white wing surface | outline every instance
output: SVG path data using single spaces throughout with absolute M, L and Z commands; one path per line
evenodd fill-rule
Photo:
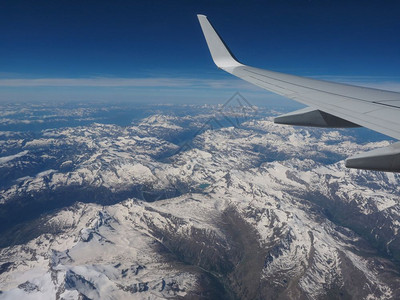
M 306 109 L 276 118 L 277 123 L 297 125 L 328 127 L 347 127 L 362 126 L 400 140 L 400 93 L 312 79 L 251 67 L 238 62 L 208 20 L 205 15 L 197 15 L 214 62 L 218 67 L 231 74 L 267 90 L 294 100 L 310 107 Z M 390 149 L 384 149 L 355 156 L 346 160 L 346 166 L 356 168 L 400 172 L 400 147 L 391 145 Z

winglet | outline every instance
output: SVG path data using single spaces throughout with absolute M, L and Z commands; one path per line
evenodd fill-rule
M 205 15 L 201 15 L 197 15 L 204 35 L 214 63 L 220 68 L 222 69 L 240 66 L 243 65 L 239 63 L 213 27 Z

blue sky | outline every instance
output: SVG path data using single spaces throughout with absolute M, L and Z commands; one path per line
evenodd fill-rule
M 206 14 L 238 58 L 244 63 L 283 72 L 392 89 L 399 89 L 400 75 L 400 4 L 396 1 L 309 1 L 303 0 L 287 1 L 100 1 L 81 0 L 33 1 L 0 1 L 0 101 L 59 100 L 116 100 L 168 102 L 221 102 L 238 90 L 251 99 L 278 99 L 270 94 L 244 83 L 217 69 L 212 62 L 196 17 L 197 13 Z

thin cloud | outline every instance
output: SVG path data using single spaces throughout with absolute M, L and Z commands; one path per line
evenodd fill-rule
M 216 90 L 238 90 L 256 93 L 266 92 L 260 88 L 241 80 L 235 78 L 229 79 L 211 79 L 189 78 L 172 78 L 168 77 L 146 78 L 126 78 L 104 77 L 94 77 L 92 78 L 6 78 L 0 79 L 0 87 L 47 87 L 51 88 L 64 87 L 82 87 L 95 88 L 99 87 L 110 88 L 116 87 L 135 88 L 151 88 L 179 90 L 203 89 Z M 312 78 L 363 86 L 380 89 L 400 92 L 400 80 L 397 78 L 384 77 L 354 76 L 321 76 L 313 76 Z
M 0 79 L 0 87 L 138 87 L 138 88 L 142 87 L 146 88 L 151 87 L 178 88 L 211 88 L 222 89 L 239 88 L 252 89 L 251 85 L 241 82 L 237 79 L 227 80 L 214 80 L 190 78 L 103 78 L 51 78 L 29 79 L 22 78 Z

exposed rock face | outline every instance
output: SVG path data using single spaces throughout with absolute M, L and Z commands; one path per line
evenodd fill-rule
M 202 124 L 216 117 L 203 111 L 197 115 L 178 117 L 159 113 L 129 126 L 94 124 L 86 126 L 44 130 L 37 136 L 17 133 L 9 134 L 2 140 L 0 209 L 1 224 L 0 229 L 0 299 L 20 298 L 85 299 L 123 298 L 241 299 L 400 299 L 400 280 L 398 264 L 400 260 L 399 217 L 399 174 L 346 170 L 340 160 L 352 153 L 386 145 L 385 140 L 359 146 L 352 136 L 355 131 L 307 130 L 276 125 L 265 117 L 243 123 L 240 128 L 230 127 L 204 128 Z

